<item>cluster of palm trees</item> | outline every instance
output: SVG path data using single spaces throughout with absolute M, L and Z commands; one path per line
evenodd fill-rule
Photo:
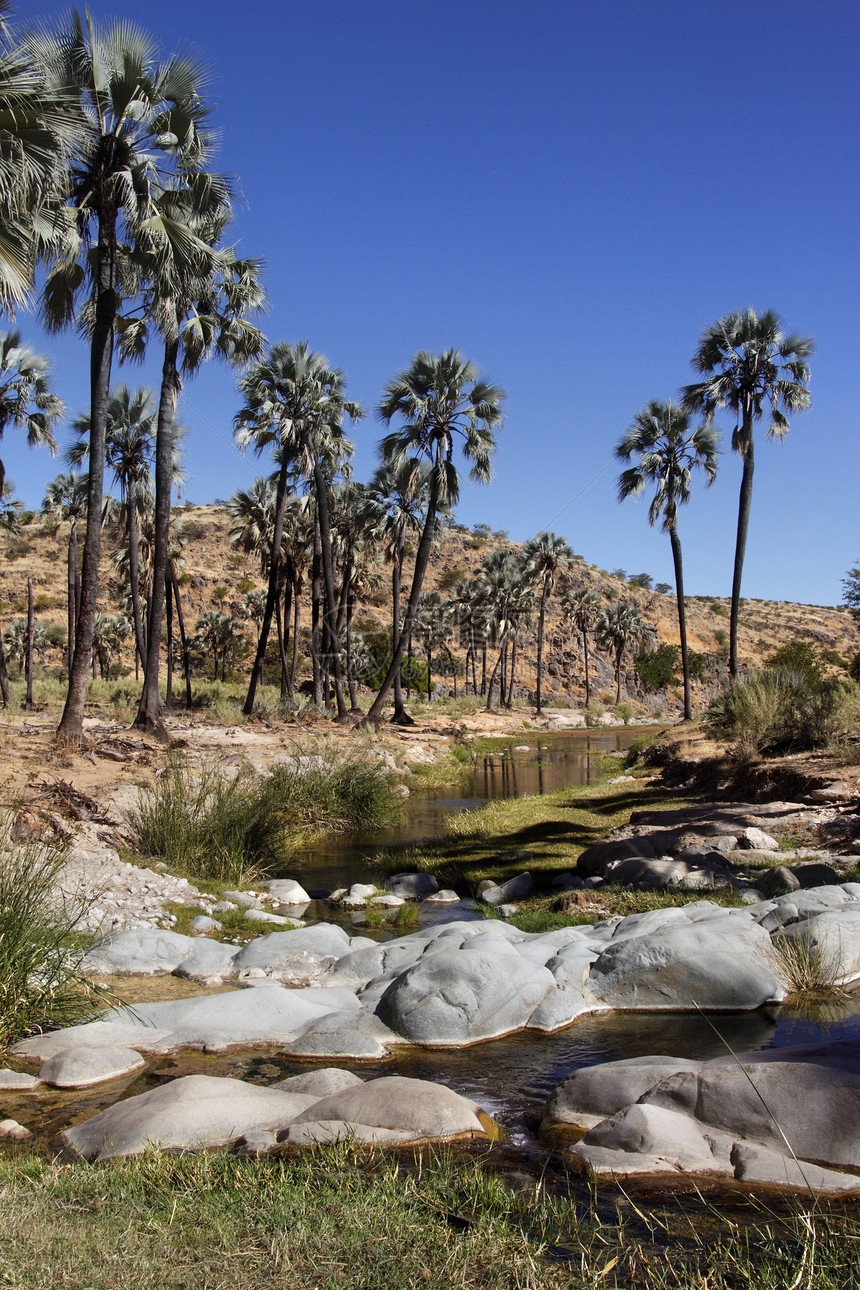
M 702 470 L 709 486 L 717 473 L 717 434 L 713 423 L 716 412 L 723 408 L 734 415 L 732 446 L 743 462 L 731 596 L 729 674 L 732 681 L 738 676 L 738 635 L 741 585 L 751 507 L 754 464 L 754 426 L 769 412 L 768 438 L 782 439 L 789 431 L 788 415 L 810 407 L 808 359 L 815 349 L 812 339 L 784 332 L 778 315 L 771 310 L 758 315 L 752 308 L 728 314 L 704 330 L 691 363 L 702 379 L 683 388 L 680 404 L 651 400 L 636 417 L 615 450 L 619 460 L 634 463 L 619 476 L 619 500 L 642 493 L 650 485 L 656 486 L 647 517 L 652 526 L 659 520 L 670 538 L 674 568 L 683 674 L 685 720 L 691 717 L 690 673 L 685 614 L 682 553 L 678 530 L 678 507 L 689 502 L 692 472 Z M 690 423 L 697 414 L 703 419 L 695 428 Z
M 305 341 L 268 343 L 252 318 L 265 302 L 260 260 L 239 257 L 228 241 L 233 195 L 230 183 L 211 168 L 212 137 L 201 69 L 189 56 L 162 57 L 150 36 L 126 21 L 98 25 L 87 12 L 56 31 L 10 34 L 7 0 L 0 2 L 0 310 L 9 316 L 38 302 L 48 330 L 76 327 L 89 345 L 90 409 L 76 421 L 71 470 L 49 486 L 45 510 L 69 524 L 69 686 L 58 736 L 80 743 L 87 683 L 99 646 L 98 592 L 105 505 L 104 466 L 109 465 L 121 495 L 114 521 L 124 538 L 118 564 L 129 588 L 128 622 L 143 683 L 136 725 L 163 732 L 158 684 L 163 633 L 171 642 L 175 610 L 189 702 L 189 652 L 176 573 L 179 541 L 170 528 L 172 489 L 179 476 L 178 392 L 206 359 L 218 356 L 241 371 L 234 431 L 241 446 L 274 456 L 275 473 L 230 501 L 236 542 L 257 556 L 268 587 L 246 610 L 259 626 L 245 712 L 252 712 L 274 623 L 285 694 L 296 686 L 302 588 L 310 581 L 313 697 L 333 700 L 339 719 L 356 709 L 359 646 L 353 631 L 355 607 L 380 573 L 366 557 L 369 546 L 391 566 L 391 653 L 366 720 L 376 723 L 392 694 L 396 720 L 406 720 L 400 669 L 414 642 L 457 674 L 448 631 L 453 613 L 475 693 L 477 652 L 482 656 L 481 692 L 510 703 L 524 626 L 537 610 L 537 708 L 541 711 L 546 607 L 573 558 L 564 540 L 544 532 L 527 544 L 521 564 L 502 551 L 490 557 L 476 582 L 453 589 L 450 605 L 421 594 L 440 524 L 459 498 L 458 448 L 476 481 L 488 482 L 505 395 L 457 350 L 418 353 L 384 390 L 376 412 L 385 427 L 377 473 L 366 487 L 352 481 L 345 424 L 365 414 L 346 394 L 345 377 Z M 684 389 L 682 405 L 648 403 L 617 450 L 631 466 L 620 477 L 622 498 L 656 484 L 649 515 L 669 532 L 675 565 L 687 713 L 691 710 L 677 507 L 688 500 L 692 471 L 715 472 L 714 414 L 724 408 L 736 416 L 732 444 L 744 460 L 732 596 L 730 670 L 736 674 L 740 587 L 752 491 L 754 425 L 770 408 L 770 435 L 785 434 L 788 414 L 807 408 L 809 339 L 783 334 L 776 314 L 728 314 L 704 333 L 692 363 L 702 379 Z M 64 407 L 50 387 L 48 364 L 12 329 L 0 335 L 0 437 L 8 424 L 26 430 L 29 442 L 55 448 L 54 431 Z M 624 653 L 644 631 L 633 606 L 615 603 L 605 610 L 571 584 L 564 605 L 571 627 L 582 637 L 589 699 L 588 637 L 614 655 L 618 698 Z M 162 364 L 157 392 L 111 385 L 113 361 L 137 361 L 155 347 Z M 223 613 L 197 627 L 223 673 L 237 633 Z M 407 550 L 413 559 L 408 593 L 402 583 Z M 9 691 L 0 643 L 0 689 Z M 498 652 L 487 678 L 487 648 Z

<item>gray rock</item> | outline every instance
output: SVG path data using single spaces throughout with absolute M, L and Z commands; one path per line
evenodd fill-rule
M 604 882 L 614 885 L 628 885 L 641 884 L 650 888 L 663 889 L 677 886 L 689 873 L 687 864 L 683 861 L 670 858 L 648 859 L 627 858 L 609 862 L 604 871 Z
M 416 1141 L 420 1136 L 408 1130 L 395 1130 L 353 1122 L 329 1119 L 293 1124 L 282 1130 L 278 1136 L 278 1141 L 289 1146 L 313 1146 L 326 1145 L 336 1142 L 347 1142 L 378 1146 L 394 1146 Z
M 250 908 L 245 911 L 244 917 L 246 921 L 284 927 L 298 928 L 302 925 L 299 920 L 275 914 L 272 912 L 257 908 Z
M 242 1136 L 262 1130 L 276 1131 L 317 1101 L 313 1096 L 285 1092 L 227 1078 L 193 1075 L 183 1077 L 133 1098 L 118 1102 L 91 1118 L 64 1131 L 60 1136 L 64 1146 L 76 1156 L 89 1160 L 96 1160 L 137 1155 L 148 1149 L 200 1149 L 225 1146 Z
M 296 953 L 306 950 L 319 955 L 332 955 L 338 958 L 349 951 L 349 937 L 344 929 L 332 924 L 323 923 L 308 927 L 282 932 L 277 932 L 258 937 L 245 946 L 235 955 L 234 962 L 237 971 L 252 967 L 272 968 L 291 963 Z
M 775 851 L 779 850 L 779 843 L 773 836 L 766 833 L 758 827 L 746 827 L 738 840 L 738 846 L 742 849 L 754 850 Z
M 392 894 L 406 900 L 423 900 L 433 896 L 439 891 L 439 885 L 437 879 L 428 873 L 401 873 L 393 875 L 386 880 L 385 886 Z
M 700 1177 L 731 1177 L 733 1173 L 731 1162 L 732 1137 L 727 1134 L 705 1133 L 695 1120 L 666 1108 L 638 1104 L 630 1106 L 611 1118 L 604 1120 L 592 1128 L 573 1146 L 563 1153 L 566 1163 L 583 1165 L 588 1173 L 596 1177 L 608 1174 L 625 1177 L 635 1174 L 691 1174 Z
M 291 988 L 314 988 L 329 984 L 329 979 L 332 969 L 337 961 L 333 955 L 320 955 L 304 950 L 289 956 L 282 956 L 278 964 L 261 968 L 244 968 L 238 971 L 237 981 L 241 985 L 277 982 Z
M 89 973 L 127 975 L 151 975 L 171 973 L 192 951 L 194 943 L 192 938 L 169 931 L 154 931 L 147 929 L 120 932 L 97 944 L 88 952 L 83 961 L 83 970 Z
M 589 1125 L 596 1120 L 614 1116 L 636 1102 L 664 1079 L 681 1071 L 700 1071 L 701 1062 L 677 1058 L 656 1056 L 609 1062 L 577 1070 L 559 1084 L 548 1101 L 545 1110 L 546 1123 L 553 1124 Z
M 519 906 L 511 903 L 506 903 L 495 906 L 497 914 L 504 919 L 510 919 L 517 913 Z
M 756 883 L 766 898 L 798 890 L 800 886 L 799 880 L 789 869 L 782 865 L 778 865 L 756 876 Z
M 237 947 L 204 937 L 193 940 L 191 953 L 178 964 L 172 974 L 178 977 L 202 982 L 212 976 L 227 977 L 233 974 L 232 962 Z
M 484 903 L 495 906 L 527 897 L 534 888 L 534 882 L 530 873 L 524 872 L 498 885 L 485 889 L 480 893 L 479 898 Z
M 425 903 L 432 904 L 448 904 L 457 903 L 460 899 L 456 891 L 449 889 L 442 889 L 424 898 Z
M 7 1118 L 0 1121 L 0 1140 L 23 1143 L 31 1140 L 34 1136 L 32 1132 L 25 1126 L 13 1119 Z
M 441 949 L 398 975 L 384 993 L 377 1009 L 378 1014 L 392 1030 L 411 1042 L 453 1046 L 496 1037 L 524 1027 L 533 1011 L 556 982 L 548 970 L 525 961 L 515 954 L 502 954 L 498 945 L 449 951 Z
M 598 842 L 581 853 L 577 860 L 576 870 L 579 876 L 585 878 L 596 876 L 602 877 L 608 864 L 615 860 L 648 858 L 654 854 L 644 838 Z
M 223 898 L 232 902 L 242 908 L 260 908 L 260 903 L 256 894 L 252 892 L 226 891 L 222 893 Z
M 444 1086 L 427 1081 L 396 1076 L 371 1081 L 334 1093 L 291 1118 L 294 1125 L 329 1120 L 367 1125 L 390 1130 L 408 1131 L 413 1141 L 463 1136 L 485 1137 L 492 1124 L 476 1104 Z
M 74 1048 L 59 1052 L 41 1065 L 38 1078 L 46 1084 L 57 1088 L 80 1089 L 89 1087 L 116 1079 L 144 1068 L 146 1063 L 138 1053 L 128 1048 L 104 1045 Z
M 297 881 L 290 879 L 273 879 L 268 882 L 267 886 L 270 893 L 281 905 L 307 905 L 310 900 L 308 893 Z
M 744 905 L 756 904 L 764 900 L 764 893 L 756 888 L 746 888 L 740 890 L 740 899 Z
M 830 865 L 812 862 L 806 864 L 792 865 L 790 871 L 797 879 L 801 888 L 805 890 L 822 886 L 839 885 L 841 875 Z
M 3 1068 L 0 1072 L 0 1091 L 16 1092 L 21 1091 L 28 1091 L 38 1087 L 41 1082 L 38 1077 L 27 1073 L 14 1071 Z
M 263 1129 L 259 1130 L 251 1130 L 237 1138 L 232 1144 L 230 1149 L 233 1154 L 250 1159 L 260 1159 L 278 1150 L 278 1140 L 274 1132 L 270 1130 Z
M 238 907 L 234 902 L 227 900 L 220 900 L 212 906 L 213 912 L 218 913 L 226 913 L 236 911 Z
M 331 1067 L 312 1071 L 288 1077 L 275 1083 L 271 1087 L 289 1092 L 313 1095 L 320 1099 L 362 1084 L 361 1078 L 352 1072 L 341 1068 Z
M 216 920 L 206 915 L 200 915 L 191 920 L 190 927 L 193 933 L 200 936 L 206 935 L 211 932 L 223 930 L 223 924 Z

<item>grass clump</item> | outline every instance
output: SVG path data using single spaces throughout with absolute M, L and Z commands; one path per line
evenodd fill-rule
M 162 857 L 169 866 L 192 876 L 235 885 L 252 884 L 284 862 L 294 848 L 307 843 L 309 836 L 352 829 L 359 831 L 381 826 L 395 815 L 399 804 L 384 766 L 361 749 L 335 750 L 320 742 L 311 752 L 298 753 L 277 765 L 270 775 L 259 775 L 244 765 L 233 778 L 225 778 L 215 765 L 192 766 L 175 752 L 168 755 L 167 765 L 151 787 L 142 791 L 129 820 L 144 854 Z
M 848 997 L 849 992 L 842 983 L 843 970 L 840 946 L 835 946 L 825 932 L 818 937 L 801 925 L 779 933 L 771 939 L 770 956 L 774 971 L 792 995 L 812 1000 L 834 1000 Z
M 741 756 L 752 756 L 763 753 L 779 753 L 822 746 L 856 724 L 860 714 L 860 686 L 851 681 L 818 681 L 803 671 L 766 668 L 730 685 L 710 706 L 707 719 L 711 733 L 724 738 L 735 739 Z
M 64 861 L 62 853 L 54 848 L 33 844 L 19 845 L 13 837 L 9 818 L 0 823 L 0 1053 L 24 1031 L 48 1023 L 67 1023 L 78 1019 L 89 1010 L 92 990 L 79 969 L 84 950 L 75 946 L 75 931 L 87 906 L 84 901 L 61 894 L 58 884 Z

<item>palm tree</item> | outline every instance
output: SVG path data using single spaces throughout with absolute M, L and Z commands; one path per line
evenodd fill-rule
M 57 245 L 65 229 L 62 204 L 68 179 L 67 153 L 80 125 L 80 107 L 56 71 L 55 42 L 49 37 L 26 33 L 12 42 L 4 20 L 0 29 L 0 310 L 9 314 L 32 301 L 34 272 L 37 261 Z M 4 19 L 11 6 L 4 0 L 0 7 L 0 19 Z
M 252 712 L 278 591 L 280 555 L 289 478 L 291 473 L 304 477 L 312 486 L 318 516 L 324 593 L 324 619 L 330 652 L 339 720 L 347 717 L 337 645 L 334 575 L 329 502 L 329 478 L 353 449 L 343 433 L 344 416 L 356 420 L 364 414 L 358 404 L 345 400 L 345 378 L 339 370 L 330 368 L 324 356 L 311 352 L 305 339 L 294 346 L 285 342 L 275 343 L 238 383 L 246 402 L 234 419 L 235 435 L 243 447 L 250 443 L 258 455 L 273 443 L 280 451 L 267 606 L 244 709 L 247 716 Z
M 645 625 L 635 608 L 626 601 L 618 601 L 600 612 L 596 627 L 596 637 L 599 645 L 615 655 L 616 692 L 616 704 L 621 702 L 621 671 L 623 656 L 626 649 L 640 642 L 645 634 Z
M 106 615 L 97 611 L 94 624 L 92 666 L 95 677 L 96 659 L 102 679 L 109 679 L 111 666 L 115 657 L 120 651 L 125 643 L 133 634 L 132 624 L 125 615 Z
M 8 425 L 26 431 L 29 447 L 47 445 L 52 454 L 56 452 L 57 445 L 52 429 L 64 412 L 63 401 L 51 391 L 49 377 L 50 363 L 47 358 L 36 353 L 21 341 L 20 333 L 13 330 L 0 333 L 0 438 Z M 5 480 L 5 470 L 0 460 L 0 494 Z
M 684 720 L 692 719 L 689 663 L 684 599 L 682 554 L 677 525 L 678 506 L 689 502 L 692 471 L 698 468 L 704 470 L 707 487 L 714 482 L 717 469 L 717 436 L 712 427 L 705 425 L 690 431 L 690 416 L 678 405 L 651 400 L 635 418 L 625 436 L 616 447 L 616 458 L 626 462 L 638 457 L 638 463 L 623 471 L 619 480 L 619 500 L 642 493 L 648 484 L 656 484 L 656 490 L 649 506 L 648 517 L 650 526 L 662 517 L 662 528 L 670 537 L 674 568 L 684 687 Z
M 80 592 L 80 573 L 78 565 L 78 523 L 85 516 L 88 485 L 86 475 L 72 471 L 58 476 L 47 485 L 42 506 L 43 514 L 58 525 L 62 522 L 69 523 L 67 570 L 68 669 L 70 674 Z
M 489 482 L 496 432 L 502 425 L 503 390 L 480 379 L 477 367 L 457 350 L 450 349 L 437 356 L 419 350 L 408 369 L 401 371 L 385 390 L 377 414 L 386 426 L 396 419 L 401 422 L 400 429 L 383 437 L 379 456 L 397 472 L 408 465 L 417 471 L 422 460 L 430 464 L 430 481 L 424 523 L 416 555 L 413 577 L 403 628 L 390 665 L 366 720 L 370 723 L 379 721 L 409 640 L 430 555 L 440 504 L 455 505 L 459 495 L 459 477 L 453 456 L 456 441 L 459 437 L 464 455 L 472 464 L 469 476 L 478 482 Z
M 588 635 L 596 629 L 600 614 L 600 602 L 596 591 L 586 588 L 580 588 L 566 596 L 563 606 L 565 616 L 582 636 L 584 655 L 585 679 L 585 695 L 586 707 L 590 701 L 590 688 Z
M 811 406 L 808 359 L 814 351 L 813 339 L 783 333 L 779 316 L 770 310 L 759 316 L 750 308 L 723 316 L 703 332 L 691 365 L 706 379 L 683 388 L 684 407 L 693 412 L 703 412 L 709 420 L 719 408 L 726 408 L 736 416 L 731 445 L 743 460 L 732 589 L 729 664 L 731 678 L 736 678 L 738 670 L 737 649 L 741 583 L 751 505 L 754 465 L 754 424 L 763 418 L 767 404 L 770 417 L 767 437 L 782 439 L 790 429 L 786 413 L 798 413 Z
M 392 568 L 392 657 L 399 643 L 401 631 L 401 599 L 402 571 L 408 534 L 420 532 L 423 526 L 429 492 L 430 465 L 423 461 L 416 470 L 412 461 L 405 461 L 398 471 L 384 461 L 378 468 L 368 486 L 372 505 L 376 512 L 374 528 L 385 558 Z M 399 667 L 393 679 L 394 705 L 393 723 L 401 725 L 413 724 L 404 706 L 401 673 Z
M 526 576 L 535 580 L 541 588 L 537 644 L 537 675 L 536 708 L 538 716 L 542 713 L 541 697 L 542 661 L 546 605 L 558 575 L 569 569 L 574 557 L 573 552 L 566 540 L 551 532 L 543 531 L 525 545 L 523 553 L 526 561 Z
M 175 57 L 160 62 L 154 41 L 134 25 L 123 21 L 100 29 L 87 12 L 85 23 L 75 14 L 68 34 L 51 41 L 52 74 L 74 93 L 78 126 L 71 148 L 71 182 L 69 200 L 77 220 L 77 237 L 69 237 L 64 257 L 58 257 L 45 288 L 45 315 L 48 326 L 58 330 L 74 323 L 78 294 L 88 285 L 92 303 L 90 335 L 90 373 L 91 379 L 89 488 L 81 586 L 81 605 L 68 695 L 58 731 L 59 739 L 80 744 L 98 586 L 105 430 L 119 296 L 118 247 L 123 243 L 164 247 L 164 234 L 154 221 L 156 195 L 172 183 L 177 170 L 198 168 L 207 147 L 201 128 L 206 111 L 199 93 L 201 74 L 191 59 Z M 87 243 L 91 230 L 95 232 L 92 252 Z
M 238 258 L 233 248 L 220 245 L 231 213 L 227 185 L 217 177 L 200 172 L 188 177 L 184 185 L 160 194 L 154 223 L 170 253 L 148 251 L 136 256 L 143 287 L 140 316 L 124 319 L 121 341 L 125 356 L 141 357 L 146 347 L 150 325 L 156 327 L 163 341 L 162 377 L 155 444 L 155 527 L 153 595 L 150 610 L 144 685 L 134 726 L 165 738 L 158 687 L 162 623 L 170 523 L 174 417 L 183 379 L 192 375 L 213 354 L 240 368 L 261 354 L 265 340 L 259 329 L 248 322 L 245 314 L 261 308 L 265 298 L 260 279 L 260 262 Z

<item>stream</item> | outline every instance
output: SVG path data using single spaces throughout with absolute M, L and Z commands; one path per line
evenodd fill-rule
M 395 1074 L 441 1082 L 480 1104 L 504 1129 L 501 1167 L 523 1167 L 539 1173 L 546 1165 L 547 1149 L 536 1140 L 543 1107 L 556 1085 L 574 1069 L 614 1060 L 660 1054 L 704 1060 L 722 1055 L 824 1040 L 860 1039 L 859 996 L 852 1000 L 793 1011 L 786 1007 L 738 1014 L 620 1013 L 588 1017 L 555 1034 L 524 1033 L 459 1049 L 396 1049 L 392 1059 L 353 1064 L 363 1079 Z M 623 751 L 639 731 L 613 730 L 542 738 L 478 758 L 470 778 L 457 788 L 413 793 L 397 826 L 384 832 L 336 839 L 298 858 L 286 873 L 310 889 L 343 886 L 372 877 L 370 858 L 384 846 L 438 837 L 451 811 L 474 809 L 494 798 L 553 790 L 590 781 L 592 756 Z M 59 1130 L 104 1108 L 119 1098 L 136 1095 L 170 1078 L 193 1073 L 234 1076 L 263 1084 L 319 1066 L 350 1063 L 327 1060 L 312 1063 L 258 1050 L 217 1055 L 190 1052 L 154 1061 L 142 1075 L 69 1095 L 47 1090 L 15 1097 L 15 1110 L 37 1133 L 43 1149 L 50 1149 Z M 422 906 L 422 923 L 482 917 L 473 900 L 462 900 L 453 906 Z M 305 919 L 335 921 L 330 904 L 314 899 Z M 392 929 L 368 929 L 371 935 L 388 938 L 398 934 Z M 340 920 L 363 917 L 342 912 Z

